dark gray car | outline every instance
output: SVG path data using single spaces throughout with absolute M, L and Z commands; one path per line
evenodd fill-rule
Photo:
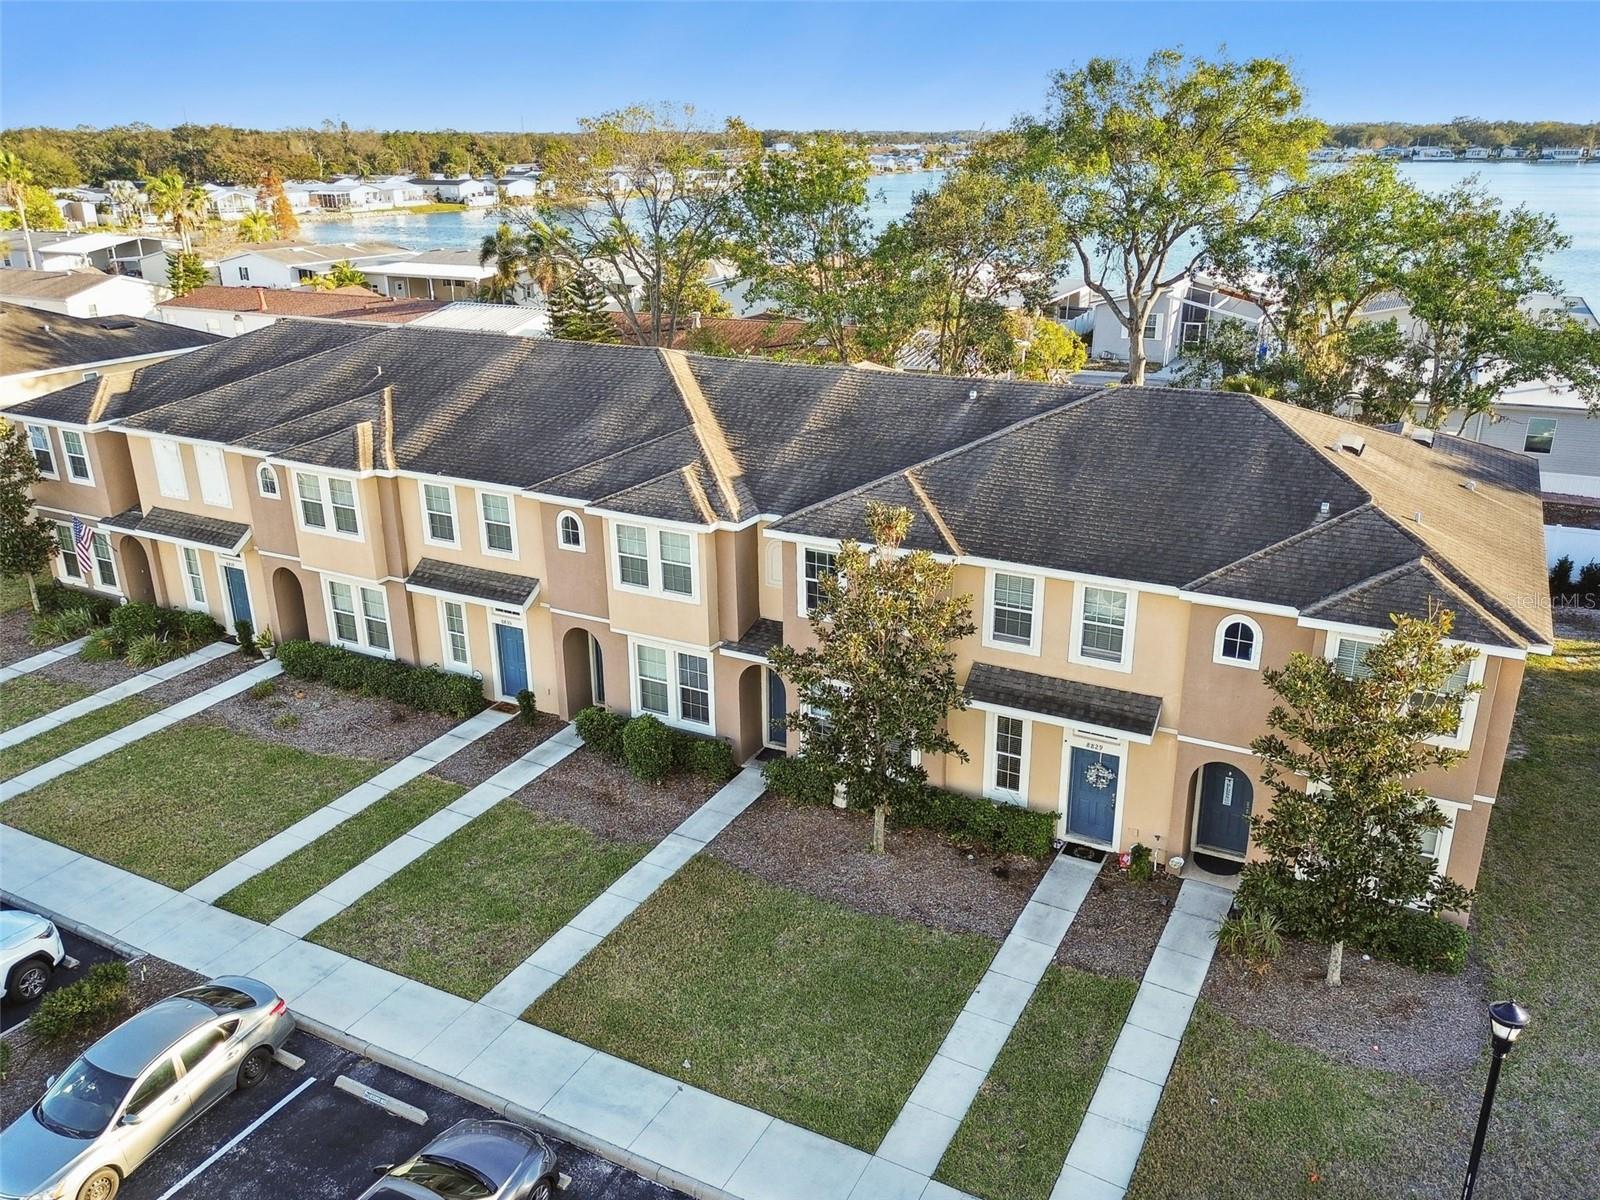
M 551 1200 L 558 1182 L 556 1155 L 538 1134 L 510 1122 L 494 1120 L 464 1120 L 451 1127 L 403 1164 L 374 1168 L 384 1174 L 359 1200 L 494 1200 Z

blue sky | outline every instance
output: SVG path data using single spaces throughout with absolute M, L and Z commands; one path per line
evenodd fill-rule
M 1592 120 L 1600 116 L 1592 52 L 1600 37 L 1600 5 L 1585 3 L 1091 3 L 1087 4 L 823 3 L 489 4 L 467 3 L 4 3 L 0 3 L 0 124 L 16 125 L 212 122 L 274 128 L 342 119 L 359 128 L 571 129 L 578 117 L 636 101 L 693 101 L 708 116 L 738 115 L 760 127 L 994 128 L 1039 105 L 1049 71 L 1098 55 L 1139 57 L 1162 45 L 1289 57 L 1305 86 L 1312 112 L 1326 119 L 1444 120 L 1457 115 Z

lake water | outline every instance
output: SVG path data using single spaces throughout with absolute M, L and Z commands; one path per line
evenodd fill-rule
M 1484 186 L 1509 206 L 1521 205 L 1553 215 L 1573 245 L 1552 257 L 1548 265 L 1568 293 L 1580 294 L 1600 309 L 1600 165 L 1539 163 L 1445 163 L 1401 164 L 1401 174 L 1426 190 L 1444 190 L 1476 174 Z M 477 247 L 498 219 L 484 210 L 419 215 L 388 213 L 319 220 L 301 219 L 301 236 L 312 241 L 382 240 L 417 249 Z M 880 227 L 907 214 L 915 192 L 937 186 L 943 172 L 918 172 L 875 177 L 871 184 L 871 212 L 874 225 Z

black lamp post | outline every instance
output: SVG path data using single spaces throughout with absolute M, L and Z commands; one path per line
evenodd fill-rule
M 1460 1200 L 1471 1200 L 1502 1063 L 1529 1022 L 1529 1014 L 1517 1002 L 1506 1000 L 1492 1003 L 1488 1009 L 1491 1027 L 1493 1057 Z

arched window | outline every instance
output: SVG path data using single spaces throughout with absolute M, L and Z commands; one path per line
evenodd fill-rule
M 558 515 L 558 538 L 561 548 L 577 551 L 584 551 L 584 534 L 582 522 L 574 512 L 564 511 Z
M 1259 625 L 1248 617 L 1236 614 L 1227 617 L 1218 624 L 1214 649 L 1214 661 L 1219 664 L 1253 669 L 1259 667 L 1262 637 Z
M 258 468 L 258 482 L 260 494 L 264 497 L 276 499 L 280 496 L 278 479 L 274 468 L 263 462 Z

